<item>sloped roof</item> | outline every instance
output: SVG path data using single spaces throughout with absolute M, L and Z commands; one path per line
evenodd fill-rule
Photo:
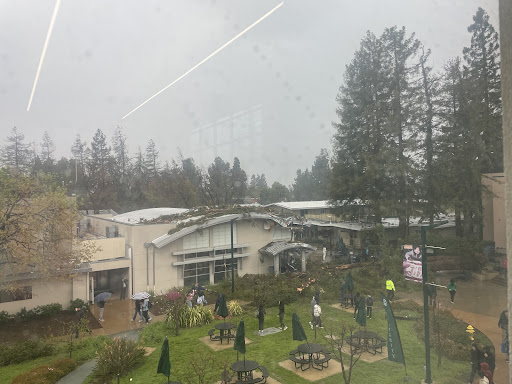
M 329 204 L 329 200 L 323 200 L 321 201 L 309 201 L 287 202 L 283 202 L 268 204 L 266 207 L 274 206 L 290 210 L 315 209 L 334 208 L 334 206 Z
M 198 230 L 211 227 L 217 225 L 228 223 L 233 220 L 237 221 L 242 220 L 252 220 L 256 219 L 267 220 L 272 220 L 282 226 L 286 226 L 286 221 L 273 215 L 250 212 L 246 214 L 229 214 L 213 218 L 201 224 L 192 225 L 172 234 L 166 234 L 157 238 L 152 241 L 155 247 L 161 248 L 177 240 Z
M 286 250 L 299 248 L 304 249 L 315 251 L 317 248 L 309 244 L 296 242 L 292 243 L 279 241 L 280 242 L 272 242 L 268 244 L 264 247 L 259 250 L 260 253 L 274 256 Z
M 189 211 L 188 209 L 178 208 L 148 208 L 150 209 L 145 209 L 133 211 L 117 215 L 112 217 L 112 221 L 127 224 L 137 224 L 145 220 L 151 220 L 156 219 L 162 216 L 167 216 L 180 214 L 185 213 Z

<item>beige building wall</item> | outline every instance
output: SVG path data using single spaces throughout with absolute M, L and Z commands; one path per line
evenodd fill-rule
M 95 249 L 99 249 L 94 254 L 90 261 L 96 261 L 100 260 L 116 258 L 125 257 L 125 237 L 119 237 L 117 238 L 109 238 L 101 239 L 85 240 L 84 243 L 88 243 L 92 245 Z
M 492 174 L 486 174 L 482 175 L 482 182 L 488 189 L 488 193 L 484 194 L 482 198 L 483 206 L 483 236 L 484 240 L 494 241 L 496 248 L 506 249 L 506 230 L 505 209 L 504 190 L 505 186 L 503 173 L 494 173 Z

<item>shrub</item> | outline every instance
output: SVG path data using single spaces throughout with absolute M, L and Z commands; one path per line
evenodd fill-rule
M 41 384 L 54 384 L 76 368 L 77 364 L 71 359 L 60 359 L 48 366 L 39 366 L 34 368 L 28 372 L 16 376 L 11 383 L 16 384 L 30 384 L 34 383 Z
M 88 303 L 87 303 L 81 299 L 70 300 L 70 305 L 68 309 L 70 311 L 75 311 L 75 308 L 82 308 L 87 311 L 89 311 L 89 307 Z
M 176 304 L 167 312 L 166 321 L 167 322 L 175 326 L 178 325 L 178 328 L 193 327 L 211 323 L 214 319 L 214 315 L 212 309 L 206 306 L 197 306 L 190 309 L 187 305 L 183 304 Z
M 7 311 L 0 311 L 0 324 L 4 324 L 8 322 L 12 318 Z
M 229 314 L 232 316 L 238 316 L 243 314 L 243 309 L 240 305 L 238 301 L 234 301 L 234 300 L 229 302 L 228 307 Z
M 15 364 L 45 356 L 51 356 L 54 352 L 54 345 L 41 341 L 37 341 L 30 340 L 11 345 L 4 345 L 0 346 L 0 366 L 6 366 L 11 364 Z
M 36 316 L 46 317 L 50 317 L 59 314 L 63 309 L 61 304 L 59 303 L 51 303 L 53 304 L 49 304 L 36 307 L 34 311 L 36 314 Z
M 23 321 L 33 319 L 37 316 L 34 310 L 27 310 L 26 307 L 22 307 L 20 311 L 16 313 L 14 317 L 18 320 Z
M 123 376 L 137 365 L 142 362 L 145 353 L 144 349 L 131 340 L 126 338 L 114 338 L 112 343 L 109 344 L 105 343 L 103 349 L 99 351 L 98 362 L 93 373 L 93 379 L 94 383 L 101 383 L 110 382 L 113 378 Z

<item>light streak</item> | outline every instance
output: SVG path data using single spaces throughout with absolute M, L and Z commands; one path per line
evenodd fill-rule
M 242 31 L 230 40 L 224 44 L 194 66 L 179 77 L 138 106 L 121 118 L 124 119 L 153 99 L 162 93 L 166 90 L 189 74 L 225 48 L 254 27 L 265 19 L 273 13 L 285 3 L 283 1 L 275 7 Z
M 27 113 L 30 109 L 31 105 L 35 92 L 38 80 L 46 52 L 55 22 L 58 11 L 60 6 L 61 0 L 56 0 L 56 2 L 53 13 L 51 18 L 49 27 L 46 38 L 44 43 L 42 52 L 37 70 L 30 97 L 29 102 L 27 108 Z

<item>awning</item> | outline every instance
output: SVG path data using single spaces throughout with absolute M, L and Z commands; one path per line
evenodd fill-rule
M 262 254 L 274 256 L 284 251 L 292 249 L 301 249 L 314 251 L 318 249 L 317 248 L 309 244 L 297 242 L 292 243 L 286 242 L 271 242 L 264 247 L 258 250 Z

